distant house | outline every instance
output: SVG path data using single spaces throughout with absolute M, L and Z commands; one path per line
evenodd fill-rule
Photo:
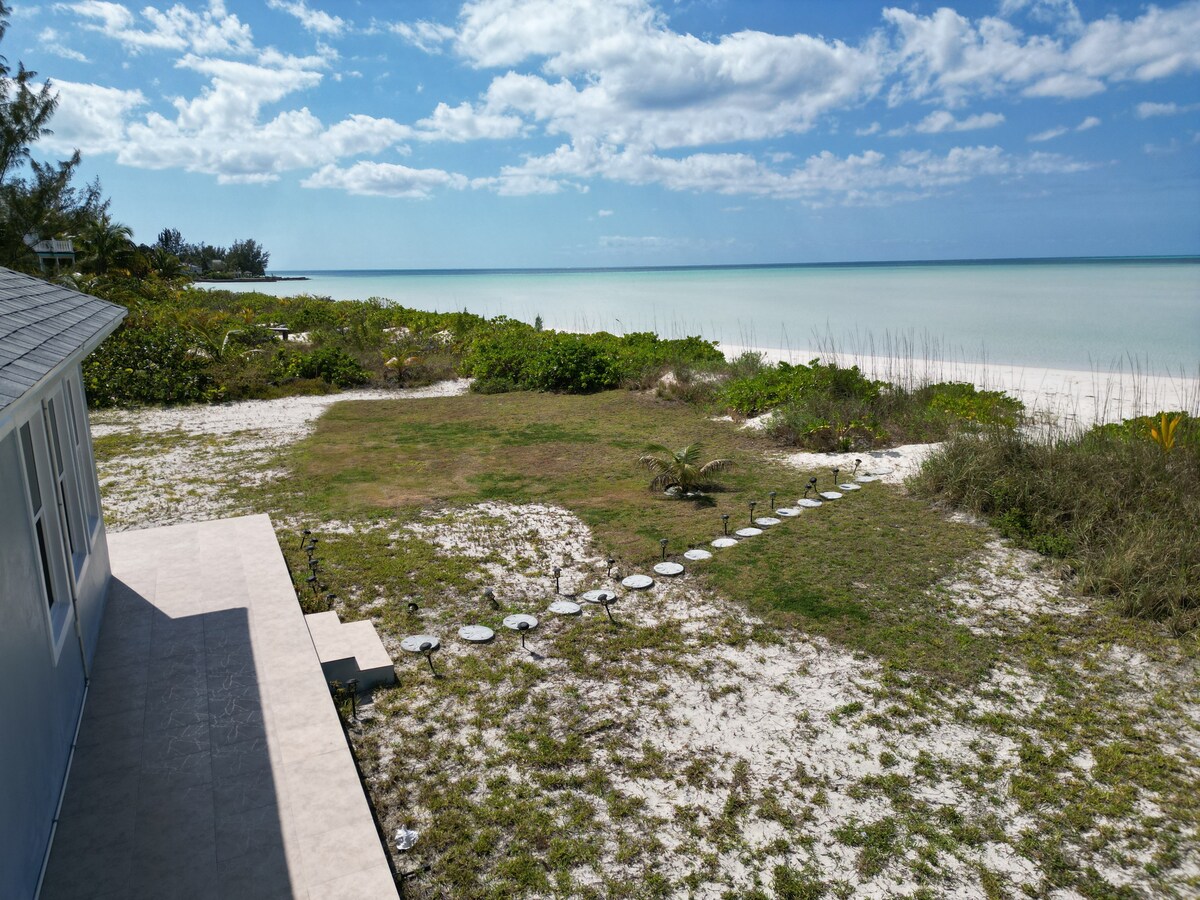
M 36 235 L 26 235 L 25 242 L 38 257 L 42 272 L 48 272 L 52 271 L 57 274 L 62 268 L 73 269 L 75 265 L 75 254 L 72 241 L 66 240 L 60 240 L 52 239 L 38 240 Z
M 81 361 L 117 328 L 127 312 L 119 306 L 0 267 L 0 679 L 0 897 L 26 897 L 34 894 L 50 841 L 78 725 L 111 575 L 82 381 Z M 70 251 L 70 242 L 43 241 L 33 247 L 63 245 Z

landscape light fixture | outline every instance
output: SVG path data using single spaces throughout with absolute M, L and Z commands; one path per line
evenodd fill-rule
M 854 468 L 850 477 L 854 477 L 857 473 L 862 461 L 860 458 L 856 458 L 854 462 L 855 462 Z
M 757 504 L 757 501 L 752 500 L 749 501 L 750 519 L 750 525 L 753 526 L 754 524 L 754 509 Z
M 616 595 L 608 592 L 603 592 L 597 600 L 604 608 L 611 624 L 615 626 L 617 624 L 611 612 L 611 604 L 616 600 Z
M 769 492 L 770 504 L 770 508 L 773 512 L 775 509 L 775 503 L 777 492 L 773 490 Z
M 555 592 L 556 594 L 560 593 L 560 585 L 561 567 L 556 566 L 552 569 L 555 582 Z
M 606 558 L 607 567 L 606 576 L 611 577 L 612 570 L 616 562 L 615 558 Z
M 300 546 L 302 549 L 306 541 L 311 534 L 311 530 L 306 528 L 301 533 L 300 542 Z
M 727 514 L 722 514 L 721 518 L 723 523 L 723 531 L 725 536 L 728 536 L 728 521 L 731 515 Z
M 666 556 L 666 552 L 668 544 L 668 538 L 661 538 L 659 541 L 661 549 L 662 558 L 665 562 Z
M 407 609 L 410 614 L 414 614 L 419 611 L 419 605 L 414 601 L 409 601 L 407 605 Z
M 439 677 L 432 663 L 432 655 L 435 648 L 431 642 L 426 641 L 421 643 L 420 647 L 420 651 L 425 657 L 429 665 L 429 667 L 434 677 Z M 416 605 L 410 603 L 410 607 Z
M 838 477 L 840 469 L 834 466 L 831 470 L 833 477 L 834 486 L 837 486 L 838 482 Z
M 352 710 L 351 717 L 352 721 L 357 721 L 357 708 L 356 704 L 358 688 L 359 683 L 358 679 L 349 679 L 346 683 L 346 687 L 349 691 Z
M 527 649 L 525 641 L 526 632 L 531 628 L 530 623 L 523 621 L 517 624 L 517 629 L 520 635 L 522 649 Z
M 319 592 L 319 588 L 317 576 L 313 573 L 305 579 L 315 596 Z
M 483 594 L 484 599 L 488 601 L 492 608 L 492 609 L 497 610 L 500 608 L 495 596 L 493 589 L 490 587 L 484 587 Z

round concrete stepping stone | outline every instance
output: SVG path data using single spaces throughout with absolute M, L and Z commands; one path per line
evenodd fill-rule
M 581 599 L 590 603 L 600 603 L 604 597 L 615 599 L 615 592 L 597 589 L 584 592 L 581 596 Z
M 726 537 L 721 537 L 711 541 L 711 546 L 721 549 L 736 546 L 738 542 L 734 538 Z
M 434 636 L 425 634 L 419 634 L 404 638 L 401 642 L 401 648 L 407 652 L 416 653 L 421 653 L 430 650 L 436 650 L 440 646 L 440 642 L 438 638 Z
M 476 625 L 469 625 L 461 628 L 458 633 L 460 638 L 469 642 L 476 643 L 482 643 L 491 640 L 494 636 L 494 631 L 486 626 Z
M 830 501 L 840 499 L 844 496 L 840 493 L 835 491 L 824 491 L 819 493 L 823 500 Z
M 653 567 L 654 571 L 658 574 L 671 577 L 680 575 L 684 572 L 684 568 L 681 564 L 673 562 L 660 562 Z
M 538 621 L 534 616 L 526 614 L 514 614 L 506 617 L 503 621 L 504 626 L 512 630 L 525 630 L 534 628 L 538 625 Z M 520 627 L 523 625 L 527 626 L 524 628 Z
M 581 606 L 574 602 L 563 600 L 558 600 L 549 605 L 550 612 L 562 615 L 575 615 L 581 613 Z
M 810 498 L 803 498 L 798 501 L 798 506 L 805 508 L 816 508 L 822 505 L 821 501 Z
M 713 554 L 708 551 L 700 549 L 690 549 L 683 554 L 686 559 L 693 561 L 701 561 L 711 559 Z
M 853 491 L 861 490 L 861 485 L 856 484 L 852 483 L 844 483 L 838 485 L 839 490 L 846 492 Z
M 790 507 L 782 507 L 775 510 L 776 515 L 786 518 L 796 517 L 801 513 L 798 509 Z
M 762 529 L 754 527 L 748 527 L 746 528 L 739 529 L 734 533 L 742 538 L 746 538 L 760 535 L 763 533 Z
M 870 483 L 880 480 L 879 476 L 872 474 L 857 475 L 855 481 L 862 483 Z
M 628 589 L 637 590 L 643 590 L 651 587 L 654 583 L 653 579 L 646 575 L 639 574 L 635 574 L 626 577 L 622 581 L 622 585 Z
M 765 528 L 780 524 L 781 523 L 781 519 L 773 517 L 760 517 L 755 520 L 755 525 Z

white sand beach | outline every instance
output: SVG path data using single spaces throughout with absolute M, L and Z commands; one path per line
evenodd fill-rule
M 1185 411 L 1192 415 L 1200 414 L 1200 369 L 1171 375 L 1146 374 L 1133 362 L 1123 369 L 1074 370 L 946 360 L 864 355 L 826 350 L 768 350 L 722 343 L 719 349 L 731 360 L 747 352 L 760 353 L 767 362 L 807 363 L 815 358 L 845 366 L 857 365 L 867 376 L 907 386 L 946 381 L 960 381 L 974 384 L 979 389 L 1004 391 L 1022 401 L 1035 421 L 1069 431 L 1161 411 Z

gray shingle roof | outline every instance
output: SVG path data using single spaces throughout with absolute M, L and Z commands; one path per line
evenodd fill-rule
M 115 329 L 127 312 L 124 308 L 76 291 L 0 267 L 0 413 L 62 362 L 88 352 Z

